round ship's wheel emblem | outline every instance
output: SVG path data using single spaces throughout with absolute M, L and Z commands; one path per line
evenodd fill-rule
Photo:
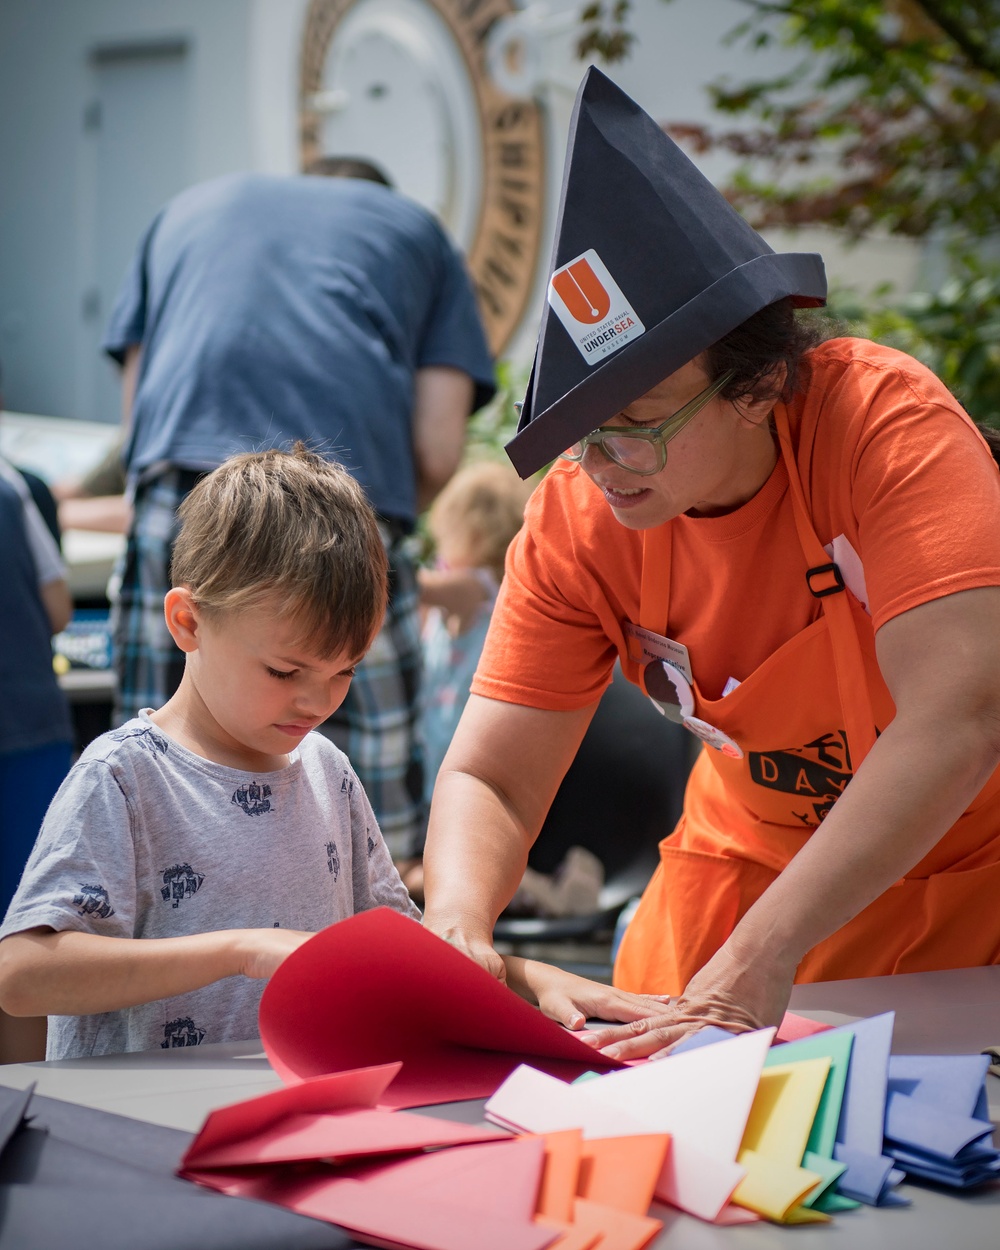
M 303 167 L 319 156 L 333 154 L 366 157 L 383 166 L 400 189 L 439 215 L 467 256 L 492 352 L 499 356 L 521 321 L 535 285 L 542 225 L 544 177 L 542 119 L 535 101 L 506 94 L 485 70 L 486 38 L 499 20 L 517 11 L 511 0 L 312 0 L 305 20 L 300 76 L 300 155 Z

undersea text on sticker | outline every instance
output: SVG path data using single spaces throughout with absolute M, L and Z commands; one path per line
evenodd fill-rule
M 588 365 L 592 366 L 633 339 L 645 332 L 645 326 L 593 248 L 553 272 L 548 289 L 548 301 Z

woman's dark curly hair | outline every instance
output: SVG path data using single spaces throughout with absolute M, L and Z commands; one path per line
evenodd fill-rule
M 776 401 L 790 398 L 799 383 L 799 368 L 805 353 L 829 335 L 830 330 L 819 321 L 797 318 L 791 299 L 785 298 L 762 309 L 706 350 L 704 357 L 706 373 L 713 382 L 729 369 L 734 375 L 720 393 L 723 398 L 732 401 L 752 397 L 766 397 Z M 1000 430 L 981 422 L 975 422 L 996 461 L 1000 466 Z M 783 365 L 787 368 L 784 383 L 779 387 L 775 373 Z
M 800 363 L 804 354 L 824 338 L 824 330 L 818 323 L 797 318 L 790 298 L 785 298 L 762 309 L 714 344 L 704 354 L 706 372 L 713 381 L 729 370 L 734 375 L 721 393 L 723 398 L 731 401 L 743 398 L 768 396 L 776 400 L 788 397 L 795 391 Z M 783 364 L 786 370 L 784 383 L 779 385 L 776 373 Z

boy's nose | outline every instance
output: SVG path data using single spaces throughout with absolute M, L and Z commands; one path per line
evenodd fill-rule
M 329 701 L 324 692 L 318 689 L 313 689 L 306 691 L 300 691 L 295 701 L 295 710 L 297 715 L 301 715 L 303 719 L 317 720 L 324 719 L 329 714 L 326 709 Z

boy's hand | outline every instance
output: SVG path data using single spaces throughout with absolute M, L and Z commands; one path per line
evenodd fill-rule
M 310 938 L 314 934 L 300 931 L 273 928 L 238 930 L 236 935 L 240 956 L 239 971 L 242 975 L 255 979 L 267 979 L 271 977 L 285 958 Z
M 508 974 L 508 983 L 523 996 L 535 1001 L 544 1014 L 571 1029 L 578 1030 L 583 1028 L 588 1018 L 624 1022 L 637 1021 L 662 1014 L 669 997 L 632 994 L 601 983 L 591 981 L 550 965 L 510 956 L 504 958 Z
M 507 977 L 507 961 L 496 952 L 488 935 L 482 936 L 455 923 L 437 925 L 425 915 L 423 921 L 424 927 L 471 959 L 496 979 L 504 983 Z

